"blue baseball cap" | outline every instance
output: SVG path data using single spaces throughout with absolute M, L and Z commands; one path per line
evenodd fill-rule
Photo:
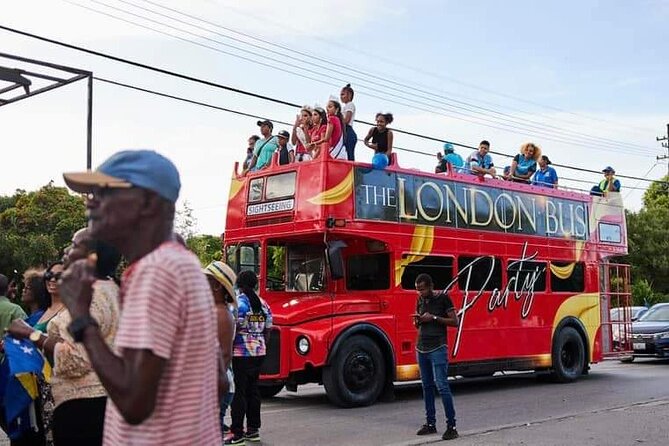
M 443 145 L 443 149 L 445 153 L 454 152 L 454 146 L 450 143 L 446 143 Z
M 615 173 L 615 171 L 612 166 L 607 166 L 606 168 L 601 171 L 605 173 L 610 172 Z
M 88 193 L 97 188 L 124 188 L 139 187 L 152 191 L 174 204 L 178 197 L 181 185 L 178 171 L 173 163 L 168 159 L 153 150 L 124 150 L 116 153 L 106 160 L 94 171 L 67 173 L 63 174 L 64 179 L 69 188 L 76 192 L 83 193 Z

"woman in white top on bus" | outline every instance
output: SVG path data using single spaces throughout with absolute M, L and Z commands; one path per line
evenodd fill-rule
M 348 160 L 353 161 L 355 160 L 354 154 L 355 146 L 357 142 L 357 135 L 352 126 L 355 119 L 356 108 L 353 102 L 354 91 L 349 83 L 340 91 L 340 96 L 342 107 L 342 112 L 345 135 L 344 144 L 346 149 Z
M 297 162 L 306 161 L 312 159 L 307 146 L 309 143 L 309 136 L 312 129 L 312 121 L 311 116 L 313 112 L 312 108 L 305 105 L 297 116 L 292 131 L 291 142 L 295 147 L 295 158 Z

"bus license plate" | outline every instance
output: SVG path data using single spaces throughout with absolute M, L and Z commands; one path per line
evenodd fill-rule
M 633 343 L 633 349 L 636 350 L 645 350 L 646 348 L 646 347 L 645 343 Z

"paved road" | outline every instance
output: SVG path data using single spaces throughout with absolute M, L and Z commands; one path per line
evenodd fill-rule
M 611 362 L 595 365 L 589 375 L 575 383 L 562 385 L 543 382 L 530 374 L 516 374 L 485 379 L 458 380 L 452 384 L 458 416 L 458 428 L 462 437 L 451 443 L 457 445 L 569 445 L 669 445 L 669 361 L 637 360 L 632 365 Z M 321 386 L 302 386 L 297 394 L 284 391 L 263 404 L 262 444 L 269 446 L 330 445 L 417 445 L 440 441 L 440 436 L 416 437 L 414 432 L 422 423 L 423 410 L 420 387 L 416 384 L 403 384 L 396 387 L 396 401 L 378 403 L 370 408 L 338 409 L 329 404 Z M 0 446 L 9 445 L 7 440 L 0 437 Z
M 491 379 L 459 380 L 452 384 L 458 416 L 458 427 L 461 437 L 456 444 L 465 445 L 505 444 L 590 445 L 669 444 L 669 361 L 637 360 L 632 364 L 607 362 L 593 366 L 591 373 L 575 383 L 563 385 L 543 382 L 530 374 L 499 375 Z M 329 404 L 322 388 L 317 386 L 302 386 L 297 395 L 284 391 L 263 404 L 263 445 L 406 445 L 437 441 L 440 437 L 421 438 L 415 436 L 415 431 L 424 421 L 420 387 L 414 383 L 396 388 L 396 400 L 364 408 L 336 409 Z M 437 429 L 445 428 L 443 422 Z

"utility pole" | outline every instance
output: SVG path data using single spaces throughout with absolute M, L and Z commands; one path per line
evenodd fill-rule
M 667 170 L 667 174 L 669 175 L 669 124 L 667 124 L 667 133 L 668 134 L 663 137 L 656 137 L 657 142 L 658 141 L 668 141 L 668 142 L 664 142 L 662 143 L 662 147 L 667 148 L 667 155 L 659 155 L 655 158 L 659 161 L 663 160 L 667 160 L 668 161 Z

